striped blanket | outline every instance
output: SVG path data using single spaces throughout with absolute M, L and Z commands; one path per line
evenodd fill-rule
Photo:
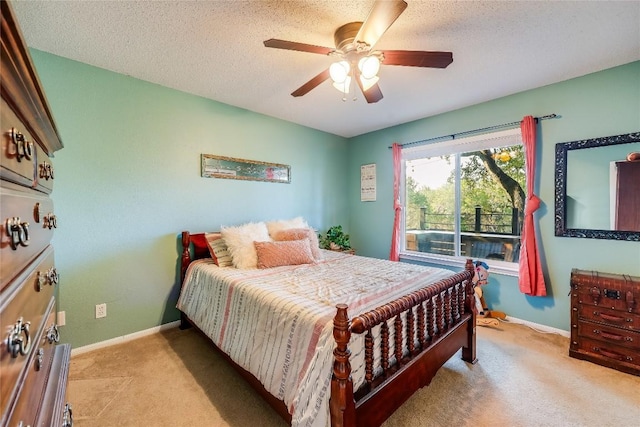
M 258 378 L 271 394 L 285 402 L 292 417 L 292 426 L 329 426 L 329 399 L 334 343 L 332 332 L 332 321 L 338 302 L 349 305 L 349 315 L 352 317 L 453 274 L 447 270 L 350 255 L 323 250 L 324 260 L 317 264 L 246 270 L 217 266 L 210 260 L 201 260 L 190 264 L 177 306 L 223 351 L 237 363 Z M 352 374 L 355 389 L 364 382 L 364 338 L 354 334 L 350 343 Z

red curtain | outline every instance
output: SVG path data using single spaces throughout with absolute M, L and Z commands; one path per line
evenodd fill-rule
M 401 174 L 401 145 L 397 143 L 392 144 L 393 163 L 394 179 L 393 183 L 394 197 L 394 220 L 390 253 L 389 259 L 392 261 L 399 261 L 399 249 L 401 218 L 401 214 L 402 208 L 399 195 Z
M 521 123 L 521 130 L 525 151 L 525 165 L 527 198 L 525 204 L 524 221 L 521 236 L 521 246 L 519 262 L 519 286 L 522 293 L 533 296 L 546 296 L 546 287 L 543 275 L 536 238 L 535 224 L 533 213 L 540 207 L 540 198 L 534 194 L 534 188 L 536 161 L 536 122 L 532 116 L 525 116 Z

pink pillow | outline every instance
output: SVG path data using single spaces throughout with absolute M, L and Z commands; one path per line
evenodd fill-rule
M 284 241 L 268 242 L 254 242 L 258 260 L 257 267 L 262 269 L 288 265 L 295 265 L 315 263 L 310 247 L 308 238 L 301 240 Z
M 275 241 L 284 241 L 299 240 L 307 238 L 309 241 L 312 254 L 315 260 L 318 261 L 323 259 L 321 249 L 320 251 L 318 237 L 314 230 L 310 228 L 295 228 L 291 229 L 281 230 L 277 232 L 272 236 Z

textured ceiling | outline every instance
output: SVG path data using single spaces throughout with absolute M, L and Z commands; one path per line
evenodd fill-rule
M 333 47 L 333 31 L 346 22 L 365 20 L 374 1 L 14 1 L 13 6 L 27 43 L 30 47 L 165 86 L 342 136 L 349 137 L 561 81 L 640 59 L 640 1 L 602 2 L 528 1 L 408 1 L 408 7 L 377 44 L 377 49 L 437 50 L 453 52 L 454 62 L 447 69 L 430 69 L 382 65 L 379 83 L 385 98 L 375 104 L 367 104 L 359 92 L 357 100 L 343 102 L 341 94 L 326 81 L 303 97 L 293 98 L 290 93 L 330 65 L 331 58 L 322 55 L 265 48 L 262 41 L 275 38 Z

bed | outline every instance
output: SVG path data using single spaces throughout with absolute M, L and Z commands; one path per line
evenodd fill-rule
M 181 264 L 182 287 L 177 306 L 181 312 L 182 328 L 193 326 L 208 337 L 225 358 L 291 426 L 379 426 L 417 390 L 429 384 L 439 368 L 461 349 L 462 360 L 476 363 L 475 309 L 472 280 L 474 264 L 468 259 L 464 271 L 456 272 L 323 250 L 322 261 L 311 264 L 277 266 L 272 268 L 246 270 L 215 265 L 209 253 L 204 233 L 193 234 L 183 230 Z

